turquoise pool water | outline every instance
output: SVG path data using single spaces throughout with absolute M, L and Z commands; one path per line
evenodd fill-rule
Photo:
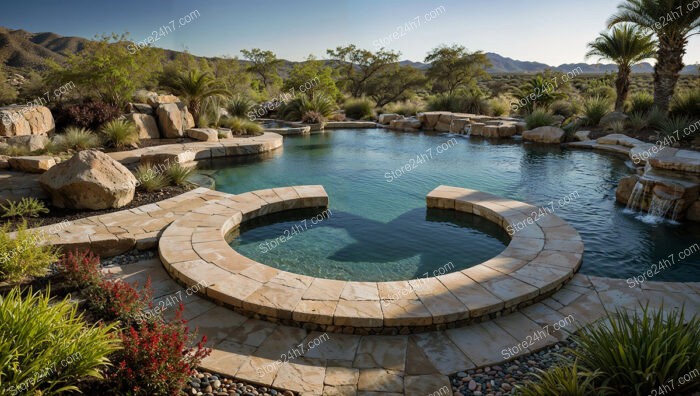
M 439 133 L 404 133 L 372 129 L 368 130 L 337 130 L 309 136 L 285 137 L 284 149 L 255 158 L 215 160 L 205 165 L 215 171 L 217 189 L 232 193 L 297 184 L 322 184 L 330 196 L 329 213 L 289 213 L 268 217 L 244 226 L 231 244 L 236 250 L 257 261 L 293 272 L 328 278 L 382 281 L 430 276 L 469 267 L 497 255 L 508 241 L 507 235 L 492 223 L 468 215 L 456 216 L 448 211 L 425 211 L 425 195 L 440 184 L 471 188 L 530 203 L 555 213 L 572 224 L 580 233 L 586 245 L 581 273 L 622 278 L 637 277 L 662 260 L 672 257 L 674 264 L 654 274 L 650 280 L 700 281 L 700 247 L 688 255 L 681 252 L 700 242 L 700 227 L 694 224 L 645 224 L 613 201 L 618 179 L 633 172 L 621 158 L 595 152 L 546 147 L 513 141 L 492 142 Z

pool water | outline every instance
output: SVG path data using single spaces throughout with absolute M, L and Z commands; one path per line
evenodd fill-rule
M 554 212 L 577 229 L 584 241 L 585 251 L 580 273 L 621 278 L 637 277 L 660 261 L 672 257 L 674 264 L 654 274 L 649 280 L 676 281 L 700 281 L 700 248 L 690 255 L 681 253 L 700 242 L 700 226 L 696 224 L 645 223 L 614 201 L 614 193 L 619 179 L 633 172 L 621 157 L 587 151 L 535 145 L 512 140 L 495 142 L 442 133 L 408 133 L 370 129 L 366 130 L 338 130 L 307 136 L 285 137 L 283 149 L 257 157 L 214 160 L 204 166 L 213 169 L 217 189 L 230 193 L 301 184 L 322 184 L 329 194 L 330 205 L 326 213 L 293 212 L 270 216 L 245 225 L 231 244 L 234 249 L 256 261 L 292 272 L 334 279 L 383 281 L 431 276 L 470 267 L 498 254 L 508 242 L 507 234 L 494 224 L 474 216 L 425 209 L 425 195 L 440 184 L 470 188 L 529 203 L 542 208 L 541 213 Z

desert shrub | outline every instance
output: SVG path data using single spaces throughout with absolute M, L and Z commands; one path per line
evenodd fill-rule
M 600 124 L 600 120 L 607 114 L 610 112 L 612 105 L 612 101 L 608 97 L 600 96 L 595 96 L 585 100 L 583 106 L 583 113 L 586 118 L 586 122 L 588 126 L 596 126 Z
M 31 155 L 31 151 L 25 146 L 21 145 L 13 145 L 11 144 L 0 147 L 0 154 L 10 156 L 10 157 Z
M 165 170 L 165 174 L 171 183 L 178 186 L 187 184 L 190 176 L 194 173 L 195 167 L 189 166 L 184 166 L 181 164 L 176 162 L 169 165 Z
M 0 395 L 34 394 L 39 395 L 56 395 L 78 390 L 75 385 L 78 381 L 87 377 L 102 378 L 102 372 L 109 364 L 108 355 L 119 348 L 119 342 L 111 333 L 115 326 L 105 324 L 88 326 L 77 311 L 77 305 L 72 303 L 67 299 L 60 301 L 50 301 L 49 291 L 43 294 L 30 292 L 23 296 L 18 287 L 0 298 Z
M 173 395 L 178 394 L 197 366 L 211 351 L 204 347 L 207 337 L 203 337 L 193 348 L 188 347 L 194 339 L 194 335 L 190 333 L 185 321 L 181 319 L 182 307 L 177 311 L 175 320 L 167 323 L 160 320 L 156 320 L 147 322 L 137 328 L 132 326 L 122 332 L 120 336 L 123 349 L 115 353 L 112 359 L 114 363 L 114 369 L 108 377 L 114 382 L 114 389 L 119 391 L 123 394 L 144 395 Z
M 100 137 L 89 130 L 85 128 L 72 126 L 65 129 L 63 134 L 58 134 L 53 137 L 52 141 L 57 150 L 62 152 L 75 151 L 79 151 L 97 147 L 101 145 Z
M 101 279 L 100 264 L 100 258 L 89 250 L 81 250 L 77 249 L 62 255 L 60 259 L 56 264 L 56 268 L 57 274 L 65 280 L 67 286 L 71 288 L 80 288 L 80 289 L 92 287 L 98 285 Z
M 647 119 L 646 115 L 642 113 L 638 112 L 634 112 L 629 115 L 628 122 L 631 128 L 635 131 L 639 131 L 644 129 L 648 126 Z
M 598 85 L 598 86 L 591 88 L 587 90 L 587 94 L 592 97 L 600 97 L 605 98 L 609 100 L 614 100 L 616 97 L 616 92 L 615 88 L 605 85 Z
M 339 112 L 334 112 L 329 116 L 326 118 L 330 121 L 345 121 L 346 118 L 344 113 L 337 111 Z
M 422 104 L 416 101 L 405 100 L 407 101 L 395 102 L 385 105 L 383 109 L 383 113 L 394 113 L 399 114 L 405 116 L 412 116 L 423 110 Z
M 526 125 L 528 130 L 543 126 L 548 126 L 552 125 L 555 121 L 553 115 L 545 111 L 541 110 L 535 110 L 525 118 Z
M 616 120 L 608 124 L 607 127 L 608 128 L 614 133 L 623 133 L 625 129 L 625 122 L 620 120 Z
M 599 394 L 602 395 L 602 390 L 597 389 L 593 381 L 600 376 L 598 372 L 590 373 L 581 371 L 576 363 L 565 362 L 565 364 L 555 366 L 546 371 L 540 370 L 534 374 L 534 379 L 525 383 L 524 385 L 516 387 L 519 395 L 526 396 L 587 396 Z
M 549 111 L 554 115 L 558 115 L 562 116 L 566 119 L 571 117 L 577 114 L 581 110 L 574 102 L 567 100 L 557 100 L 549 105 Z
M 630 395 L 648 395 L 672 379 L 677 379 L 700 368 L 700 317 L 694 316 L 688 323 L 684 324 L 685 310 L 652 311 L 647 307 L 642 307 L 641 312 L 619 311 L 607 321 L 598 322 L 585 328 L 572 339 L 580 346 L 572 351 L 581 368 L 590 373 L 600 371 L 600 375 L 595 382 L 614 390 L 613 394 Z M 677 380 L 674 391 L 683 394 L 700 390 L 700 381 L 690 381 L 681 385 Z
M 317 124 L 322 123 L 326 121 L 325 117 L 321 114 L 317 112 L 313 111 L 308 111 L 302 115 L 302 117 L 301 121 L 304 123 L 313 124 Z
M 106 123 L 100 128 L 100 132 L 107 143 L 116 148 L 123 148 L 132 145 L 137 145 L 139 142 L 139 134 L 137 126 L 133 122 L 122 119 L 114 119 Z
M 57 250 L 54 246 L 42 243 L 42 237 L 40 233 L 34 230 L 28 229 L 26 223 L 19 224 L 13 236 L 10 233 L 9 223 L 3 224 L 0 228 L 0 280 L 17 281 L 29 276 L 40 276 L 45 274 L 48 267 L 58 259 L 58 255 Z
M 13 201 L 9 200 L 4 204 L 0 204 L 0 209 L 2 212 L 1 218 L 23 217 L 21 218 L 29 217 L 37 217 L 41 214 L 49 213 L 49 209 L 45 206 L 43 202 L 33 197 L 25 197 L 18 201 Z
M 227 108 L 228 113 L 232 117 L 238 117 L 242 118 L 244 117 L 248 117 L 251 110 L 254 104 L 247 98 L 243 96 L 238 95 L 231 98 L 228 103 Z
M 69 105 L 66 108 L 61 105 L 57 105 L 52 111 L 56 120 L 56 127 L 61 128 L 68 126 L 74 126 L 86 128 L 91 130 L 95 130 L 105 123 L 117 118 L 121 113 L 118 106 L 99 101 L 90 101 L 84 103 Z
M 243 134 L 253 135 L 261 133 L 263 129 L 261 125 L 255 122 L 250 120 L 237 117 L 226 118 L 222 124 L 226 127 L 232 130 L 233 135 L 245 135 Z
M 432 111 L 447 111 L 461 113 L 482 114 L 486 114 L 490 112 L 489 104 L 480 93 L 474 93 L 461 92 L 452 95 L 444 94 L 439 94 L 432 97 L 428 103 L 428 109 Z
M 649 92 L 643 91 L 631 95 L 626 104 L 625 108 L 627 113 L 635 113 L 644 114 L 648 112 L 652 108 L 653 104 L 653 97 Z
M 647 126 L 651 128 L 660 128 L 667 118 L 665 113 L 654 105 L 646 114 L 646 118 Z
M 345 112 L 346 117 L 358 120 L 371 119 L 374 114 L 374 103 L 370 99 L 364 98 L 358 98 L 354 99 L 349 99 L 344 103 L 343 108 Z
M 169 184 L 168 178 L 161 172 L 149 164 L 140 164 L 133 173 L 137 181 L 137 186 L 150 192 L 159 190 L 165 187 Z
M 150 278 L 140 290 L 137 284 L 132 285 L 126 282 L 118 280 L 109 280 L 101 279 L 98 284 L 86 290 L 86 302 L 88 310 L 99 319 L 110 321 L 118 320 L 127 323 L 135 323 L 142 315 L 144 311 L 150 308 L 153 292 L 151 288 Z
M 700 88 L 695 89 L 679 91 L 672 99 L 670 107 L 670 115 L 676 117 L 680 116 L 687 117 L 694 119 L 700 119 Z
M 491 114 L 494 116 L 504 116 L 509 115 L 510 109 L 510 102 L 504 98 L 500 97 L 496 97 L 488 100 L 488 105 L 491 110 Z
M 668 118 L 661 122 L 657 130 L 666 136 L 673 137 L 678 137 L 682 139 L 693 138 L 693 136 L 691 135 L 686 136 L 689 127 L 692 123 L 692 120 L 687 117 L 677 116 Z

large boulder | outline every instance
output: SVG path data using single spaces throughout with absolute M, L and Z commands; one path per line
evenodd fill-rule
M 9 157 L 9 166 L 14 170 L 31 173 L 43 173 L 56 165 L 56 162 L 54 158 L 50 156 L 21 156 L 17 157 Z
M 434 130 L 440 120 L 441 116 L 450 116 L 453 114 L 449 112 L 424 112 L 417 114 L 417 118 L 422 124 L 422 129 L 427 130 Z
M 538 143 L 555 144 L 561 143 L 564 138 L 565 134 L 564 130 L 560 128 L 551 126 L 543 126 L 527 131 L 523 131 L 522 136 L 523 140 L 528 141 L 536 142 Z
M 620 122 L 624 122 L 629 119 L 629 116 L 621 112 L 615 111 L 614 111 L 607 114 L 600 119 L 600 124 L 603 125 L 609 125 L 613 123 Z
M 6 139 L 6 143 L 13 146 L 18 146 L 22 147 L 28 151 L 31 152 L 44 149 L 49 141 L 48 137 L 45 135 L 21 135 L 19 136 L 14 136 Z
M 618 186 L 615 192 L 617 202 L 621 203 L 626 205 L 639 179 L 638 175 L 630 175 L 620 179 Z
M 159 105 L 156 110 L 157 120 L 161 135 L 166 138 L 176 138 L 183 137 L 186 130 L 194 127 L 194 121 L 186 106 L 182 102 L 176 103 L 167 103 Z
M 53 167 L 39 177 L 39 183 L 52 198 L 53 205 L 62 208 L 87 209 L 97 210 L 122 207 L 130 203 L 133 199 L 137 182 L 133 174 L 125 167 L 106 154 L 96 150 L 85 150 L 75 154 L 72 158 Z
M 55 125 L 53 117 L 49 109 L 44 106 L 14 106 L 0 107 L 0 136 L 8 137 L 26 135 L 51 135 L 55 129 Z
M 392 129 L 404 131 L 416 131 L 420 129 L 422 124 L 421 121 L 415 118 L 405 118 L 401 119 L 391 120 L 389 128 Z
M 171 104 L 180 102 L 180 100 L 177 96 L 173 95 L 155 95 L 149 94 L 147 97 L 147 103 L 154 108 L 156 108 L 163 104 Z
M 137 127 L 139 131 L 139 139 L 156 139 L 160 137 L 159 130 L 155 119 L 152 115 L 136 113 L 132 113 L 127 115 L 127 119 L 133 122 Z
M 577 141 L 586 141 L 590 140 L 590 137 L 589 136 L 591 132 L 589 131 L 579 131 L 575 132 L 574 136 Z
M 380 114 L 378 118 L 378 123 L 384 125 L 388 125 L 392 122 L 391 121 L 403 118 L 401 115 L 393 113 L 387 113 L 383 114 Z
M 218 130 L 211 128 L 191 128 L 186 131 L 187 132 L 187 136 L 195 140 L 201 141 L 214 142 L 218 142 Z

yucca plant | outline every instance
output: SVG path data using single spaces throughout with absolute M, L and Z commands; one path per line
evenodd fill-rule
M 13 201 L 9 200 L 4 204 L 0 204 L 0 209 L 2 213 L 0 217 L 5 218 L 20 217 L 24 218 L 27 217 L 38 217 L 42 214 L 49 213 L 49 209 L 47 209 L 43 202 L 33 197 L 25 197 L 18 201 Z
M 231 98 L 228 103 L 227 110 L 231 117 L 238 117 L 242 118 L 244 117 L 248 117 L 248 113 L 251 111 L 253 104 L 248 98 L 238 95 Z
M 114 324 L 87 325 L 77 310 L 77 306 L 67 298 L 61 301 L 52 301 L 49 296 L 51 291 L 22 294 L 18 288 L 14 288 L 4 296 L 0 295 L 0 395 L 5 396 L 23 394 L 48 395 L 57 395 L 79 390 L 75 385 L 78 380 L 90 377 L 99 379 L 103 378 L 102 371 L 110 365 L 108 355 L 120 348 L 120 341 L 112 335 Z
M 80 151 L 92 148 L 99 147 L 101 143 L 99 136 L 88 129 L 84 128 L 71 126 L 65 129 L 63 134 L 58 134 L 54 136 L 53 141 L 54 144 L 57 149 L 63 152 L 72 151 Z
M 132 145 L 136 145 L 140 142 L 139 137 L 139 132 L 137 127 L 133 122 L 122 119 L 114 119 L 106 123 L 100 128 L 100 132 L 108 143 L 115 148 L 123 148 Z
M 528 130 L 543 126 L 548 126 L 552 125 L 555 121 L 553 116 L 549 113 L 543 110 L 535 110 L 525 118 L 526 125 Z
M 655 128 L 660 128 L 667 118 L 665 113 L 661 110 L 655 106 L 651 106 L 653 107 L 646 113 L 646 119 L 648 127 Z
M 644 114 L 651 110 L 653 106 L 653 96 L 647 92 L 643 91 L 631 95 L 627 103 L 626 109 L 627 113 L 635 113 Z
M 598 96 L 594 96 L 585 100 L 583 106 L 583 113 L 586 118 L 586 122 L 588 126 L 595 126 L 599 125 L 600 121 L 604 116 L 610 112 L 611 108 L 611 103 L 609 99 L 605 97 Z
M 244 135 L 242 134 L 255 135 L 260 133 L 264 130 L 261 125 L 253 121 L 246 119 L 236 117 L 232 117 L 227 119 L 222 122 L 223 125 L 231 130 L 234 135 Z
M 45 274 L 49 266 L 58 260 L 58 250 L 52 245 L 43 243 L 43 237 L 40 232 L 33 230 L 27 228 L 26 222 L 22 222 L 17 227 L 14 233 L 10 233 L 10 224 L 6 223 L 0 226 L 0 281 L 18 281 L 31 276 L 40 276 Z
M 642 113 L 638 112 L 634 112 L 629 115 L 628 122 L 631 128 L 635 131 L 640 131 L 648 127 L 648 123 L 646 115 Z
M 663 311 L 663 305 L 658 311 L 651 310 L 647 305 L 632 313 L 626 310 L 618 311 L 606 320 L 597 322 L 584 328 L 571 339 L 579 346 L 571 351 L 582 369 L 590 373 L 600 371 L 600 376 L 596 378 L 596 384 L 613 390 L 612 394 L 627 395 L 648 395 L 670 381 L 675 380 L 674 393 L 683 394 L 700 390 L 700 381 L 690 381 L 681 385 L 677 379 L 700 368 L 700 318 L 695 316 L 690 319 L 686 316 L 684 309 Z
M 138 186 L 150 192 L 160 190 L 167 186 L 169 182 L 168 178 L 161 172 L 149 164 L 140 164 L 134 172 L 134 175 L 137 180 L 137 186 Z
M 523 385 L 516 386 L 517 394 L 524 396 L 581 396 L 604 395 L 605 389 L 596 389 L 595 380 L 601 376 L 599 372 L 588 373 L 580 370 L 576 362 L 566 362 L 562 365 L 558 365 L 546 371 L 540 370 L 534 375 L 534 380 L 528 381 Z
M 700 88 L 696 88 L 696 89 L 681 91 L 675 95 L 671 103 L 670 112 L 671 116 L 683 116 L 695 119 L 700 119 Z
M 194 166 L 191 167 L 185 166 L 179 163 L 173 163 L 166 168 L 165 172 L 166 176 L 172 184 L 180 186 L 190 183 L 188 181 L 189 177 L 193 174 L 195 170 Z
M 658 131 L 662 134 L 666 136 L 673 137 L 686 138 L 691 138 L 694 136 L 684 136 L 687 129 L 692 123 L 691 119 L 687 117 L 678 116 L 676 117 L 671 117 L 666 119 L 659 124 Z

